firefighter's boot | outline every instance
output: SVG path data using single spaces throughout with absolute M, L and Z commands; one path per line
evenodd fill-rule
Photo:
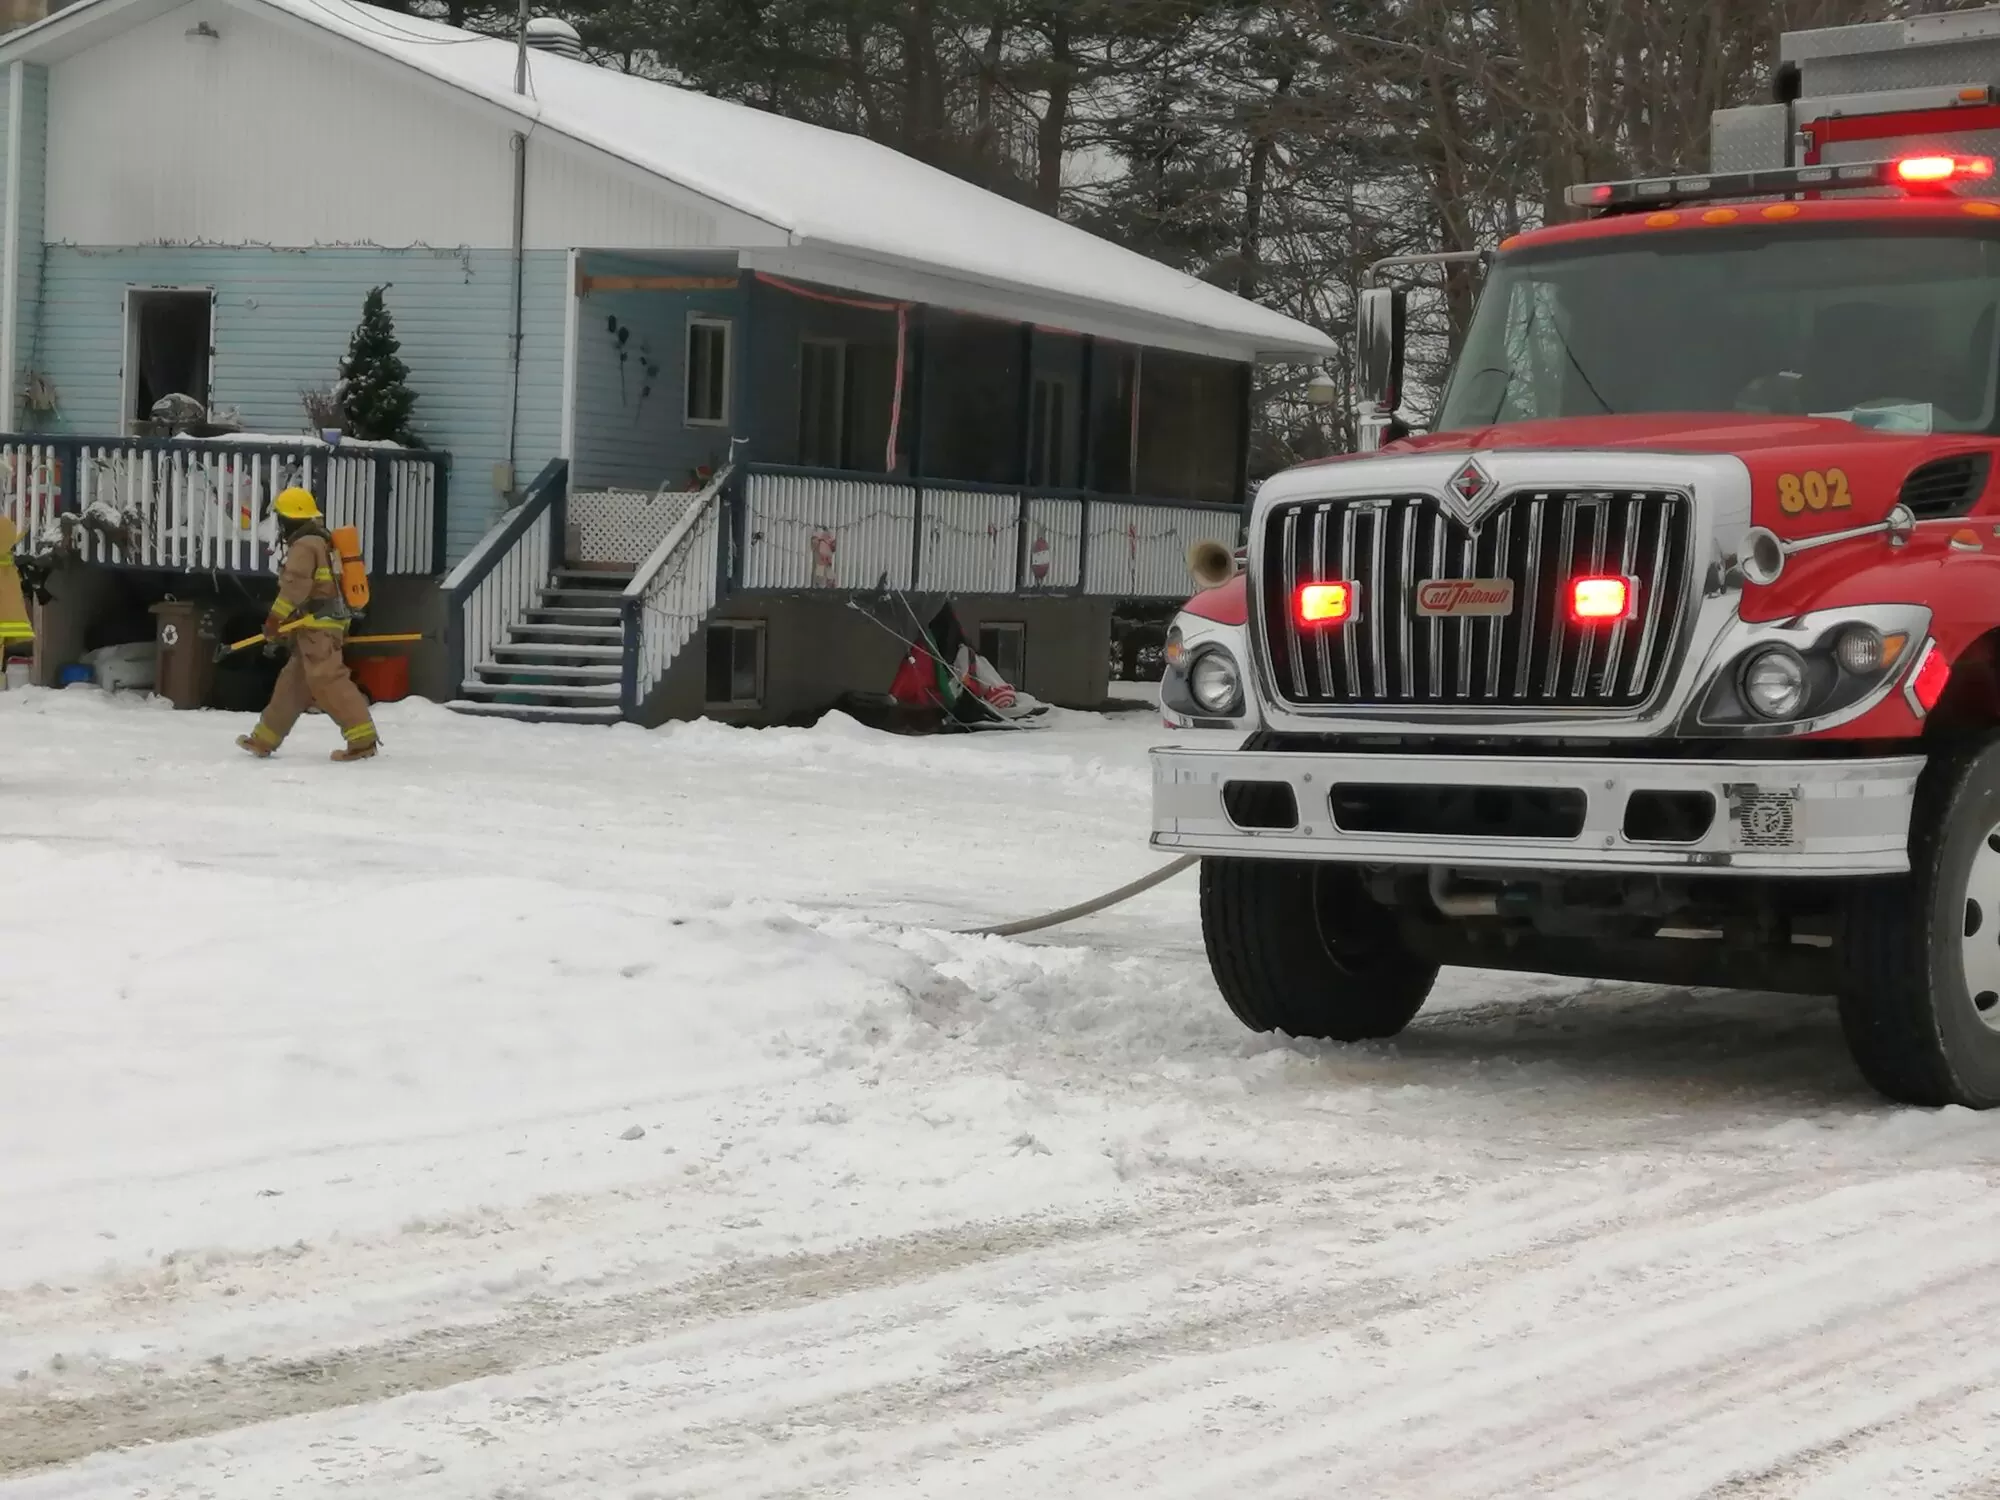
M 374 757 L 378 752 L 379 740 L 372 722 L 365 722 L 342 732 L 347 743 L 342 748 L 333 752 L 330 758 L 336 762 L 351 762 Z
M 235 742 L 238 747 L 258 758 L 269 758 L 278 747 L 279 739 L 260 721 L 251 734 L 239 736 Z

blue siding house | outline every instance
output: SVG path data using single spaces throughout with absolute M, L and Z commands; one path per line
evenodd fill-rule
M 0 41 L 0 354 L 12 413 L 0 433 L 0 504 L 57 566 L 42 613 L 40 676 L 143 621 L 147 602 L 196 587 L 247 616 L 271 590 L 270 497 L 301 478 L 364 534 L 379 598 L 370 625 L 424 629 L 418 688 L 467 711 L 592 721 L 712 714 L 749 723 L 799 718 L 887 681 L 911 625 L 950 597 L 995 662 L 1038 697 L 1081 704 L 1102 698 L 1112 601 L 1184 594 L 1186 547 L 1208 537 L 1235 543 L 1243 493 L 1251 365 L 1329 353 L 1323 333 L 864 141 L 584 63 L 558 23 L 535 23 L 524 77 L 515 45 L 343 0 L 87 0 Z M 330 386 L 368 290 L 386 289 L 416 393 L 418 452 L 319 440 L 304 395 Z M 164 430 L 152 417 L 171 394 L 194 419 Z

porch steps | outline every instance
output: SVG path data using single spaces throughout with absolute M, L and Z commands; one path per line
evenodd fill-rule
M 475 717 L 503 718 L 525 722 L 548 723 L 607 724 L 621 722 L 623 713 L 617 706 L 550 708 L 466 700 L 457 700 L 448 705 L 456 712 Z
M 553 663 L 490 660 L 479 664 L 475 670 L 483 677 L 504 679 L 510 682 L 544 680 L 582 682 L 617 682 L 622 674 L 622 665 L 615 663 L 599 664 Z
M 518 643 L 526 644 L 538 641 L 558 642 L 565 641 L 589 642 L 622 640 L 622 625 L 612 623 L 583 625 L 567 624 L 542 624 L 523 622 L 516 625 L 510 633 L 510 639 Z
M 566 662 L 616 661 L 622 657 L 622 643 L 605 645 L 565 643 L 510 643 L 496 645 L 493 649 L 496 657 L 506 657 L 523 661 Z
M 604 723 L 620 721 L 624 641 L 622 594 L 631 579 L 631 573 L 567 568 L 557 570 L 540 591 L 538 600 L 471 671 L 452 707 L 462 713 L 539 722 Z
M 465 680 L 461 690 L 470 698 L 513 697 L 544 699 L 568 705 L 571 700 L 616 702 L 621 694 L 618 682 L 602 683 L 563 681 L 537 682 L 495 682 L 477 678 Z

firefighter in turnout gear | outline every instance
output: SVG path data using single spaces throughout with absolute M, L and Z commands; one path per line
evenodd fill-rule
M 345 744 L 331 756 L 336 761 L 356 761 L 376 755 L 378 739 L 365 697 L 353 681 L 344 661 L 343 648 L 352 613 L 342 593 L 333 543 L 312 493 L 293 487 L 278 495 L 273 505 L 286 544 L 277 597 L 262 627 L 268 653 L 282 640 L 289 640 L 293 651 L 278 680 L 269 703 L 252 733 L 237 740 L 239 747 L 260 758 L 272 755 L 309 705 L 317 704 L 340 728 Z

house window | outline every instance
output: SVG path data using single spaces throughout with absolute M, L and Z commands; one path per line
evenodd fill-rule
M 804 339 L 801 345 L 800 371 L 799 462 L 806 467 L 842 468 L 846 462 L 847 402 L 847 344 L 842 340 Z
M 723 622 L 706 627 L 706 703 L 708 707 L 753 708 L 763 704 L 765 653 L 765 627 L 763 622 Z
M 731 368 L 731 320 L 700 316 L 689 319 L 685 387 L 686 397 L 685 418 L 687 425 L 722 426 L 729 422 Z
M 1025 625 L 1017 622 L 983 624 L 979 631 L 979 653 L 1009 685 L 1018 688 L 1022 686 L 1025 669 Z
M 151 421 L 155 406 L 167 396 L 183 395 L 207 407 L 210 398 L 213 295 L 210 290 L 134 291 L 128 293 L 125 385 L 127 422 Z
M 1068 382 L 1059 378 L 1038 375 L 1033 382 L 1030 412 L 1028 467 L 1027 482 L 1032 487 L 1052 488 L 1064 486 L 1068 476 L 1067 456 L 1070 401 Z

